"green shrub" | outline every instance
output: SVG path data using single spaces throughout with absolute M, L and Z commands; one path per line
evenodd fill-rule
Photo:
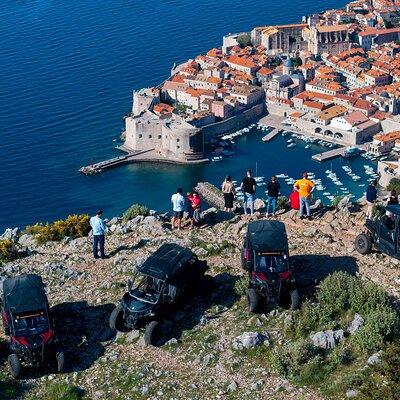
M 55 382 L 57 383 L 52 383 L 46 386 L 44 396 L 40 397 L 44 400 L 82 400 L 83 396 L 80 389 L 75 386 L 68 384 L 64 382 Z
M 26 227 L 26 233 L 31 234 L 36 236 L 36 241 L 39 243 L 45 243 L 49 241 L 59 241 L 66 237 L 75 238 L 86 236 L 90 232 L 89 215 L 70 215 L 64 220 L 58 220 L 51 224 L 42 225 L 40 224 Z
M 367 355 L 382 349 L 386 341 L 392 337 L 399 325 L 399 319 L 395 310 L 389 306 L 385 305 L 378 305 L 375 309 L 369 313 L 365 323 L 351 338 L 357 349 L 361 352 Z
M 240 47 L 243 48 L 251 45 L 251 37 L 250 33 L 245 33 L 238 35 L 237 41 Z
M 400 179 L 396 178 L 392 178 L 389 183 L 389 184 L 386 189 L 389 191 L 395 190 L 398 193 L 400 193 Z
M 134 204 L 128 208 L 124 213 L 122 218 L 126 221 L 130 220 L 138 216 L 148 216 L 149 214 L 149 209 L 145 206 L 137 204 Z
M 332 201 L 331 205 L 336 208 L 337 208 L 341 200 L 342 200 L 347 196 L 345 195 L 338 195 L 337 197 L 336 195 Z
M 290 208 L 290 206 L 289 199 L 285 196 L 280 196 L 278 197 L 277 208 L 279 210 L 286 210 Z
M 235 284 L 234 285 L 234 289 L 235 293 L 239 296 L 242 296 L 246 294 L 247 292 L 248 285 L 249 281 L 247 276 L 243 276 L 236 280 Z
M 330 364 L 326 363 L 321 355 L 318 355 L 310 360 L 303 366 L 300 368 L 299 375 L 301 383 L 307 385 L 312 386 L 316 386 L 320 385 L 324 381 L 325 381 L 329 374 L 333 371 L 334 367 Z
M 376 284 L 372 282 L 363 282 L 358 280 L 356 284 L 352 288 L 352 290 L 349 295 L 349 300 L 350 306 L 353 311 L 361 314 L 365 318 L 370 312 L 374 310 L 380 305 L 388 305 L 390 301 L 388 296 L 384 290 Z
M 278 374 L 285 376 L 293 376 L 298 375 L 301 370 L 303 365 L 313 358 L 319 355 L 319 350 L 310 343 L 305 340 L 299 340 L 301 341 L 292 342 L 282 347 L 275 347 L 270 354 L 270 360 L 271 366 Z
M 354 289 L 355 286 L 362 285 L 361 281 L 357 282 L 357 278 L 354 277 L 345 272 L 340 271 L 332 274 L 323 280 L 318 290 L 317 297 L 322 306 L 332 311 L 332 313 L 340 313 L 350 308 L 350 294 Z
M 360 389 L 361 394 L 357 399 L 364 400 L 400 400 L 400 344 L 390 344 L 383 353 L 382 361 L 372 368 L 372 372 L 364 382 Z
M 324 329 L 328 329 L 333 327 L 334 322 L 330 316 L 330 314 L 328 310 L 319 304 L 314 304 L 308 301 L 304 301 L 302 305 L 301 309 L 295 313 L 295 331 L 297 337 L 308 337 L 309 333 Z
M 4 240 L 0 240 L 0 261 L 10 261 L 16 259 L 18 256 L 18 251 L 14 242 L 10 239 L 2 239 Z

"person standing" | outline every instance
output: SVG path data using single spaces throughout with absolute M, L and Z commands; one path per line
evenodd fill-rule
M 192 211 L 191 220 L 191 229 L 193 229 L 196 223 L 198 223 L 200 220 L 201 203 L 201 199 L 198 193 L 197 192 L 193 192 L 193 194 L 191 198 L 191 207 Z
M 98 250 L 100 250 L 100 255 L 101 259 L 107 258 L 104 251 L 105 235 L 106 227 L 104 222 L 101 217 L 104 211 L 98 210 L 96 215 L 90 218 L 90 225 L 92 229 L 93 237 L 93 256 L 96 260 L 99 258 L 98 254 Z
M 173 206 L 172 228 L 173 230 L 176 226 L 180 231 L 181 227 L 181 223 L 185 206 L 185 199 L 182 194 L 182 188 L 178 188 L 176 193 L 171 196 L 171 202 Z
M 375 203 L 377 199 L 377 187 L 376 189 L 377 184 L 377 180 L 373 180 L 369 185 L 367 188 L 366 193 L 366 200 L 367 204 L 366 217 L 369 219 L 371 219 L 373 215 L 374 207 Z
M 387 198 L 386 201 L 386 205 L 398 205 L 399 203 L 399 198 L 397 194 L 396 190 L 392 190 L 390 194 Z M 388 211 L 386 211 L 386 215 L 390 217 L 390 218 L 394 218 L 394 216 L 392 212 Z
M 243 179 L 241 185 L 241 189 L 243 190 L 244 194 L 244 214 L 247 215 L 247 207 L 251 208 L 250 209 L 250 214 L 253 215 L 254 211 L 254 196 L 256 189 L 256 182 L 254 178 L 252 176 L 252 171 L 248 170 L 245 177 Z
M 304 217 L 303 209 L 306 208 L 307 219 L 311 219 L 311 195 L 315 187 L 314 181 L 308 179 L 308 174 L 303 172 L 303 178 L 296 181 L 294 185 L 294 190 L 298 192 L 299 194 L 300 205 L 299 214 L 300 219 L 303 219 Z
M 231 176 L 227 175 L 222 185 L 222 190 L 224 197 L 224 211 L 231 212 L 233 208 L 233 203 L 235 196 L 235 188 L 232 182 Z
M 276 176 L 272 176 L 270 181 L 267 186 L 268 201 L 267 208 L 267 212 L 266 216 L 268 217 L 270 213 L 270 209 L 274 217 L 276 215 L 276 211 L 278 198 L 280 191 L 280 185 L 278 181 L 277 180 Z

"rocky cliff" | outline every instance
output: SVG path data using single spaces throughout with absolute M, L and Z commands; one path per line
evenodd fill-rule
M 16 239 L 25 250 L 25 256 L 15 261 L 6 263 L 0 267 L 1 277 L 27 272 L 40 273 L 47 286 L 48 297 L 62 323 L 61 328 L 71 371 L 61 375 L 30 373 L 16 385 L 9 380 L 3 342 L 1 354 L 0 391 L 9 398 L 34 399 L 79 399 L 81 395 L 79 391 L 73 397 L 51 396 L 48 391 L 51 385 L 72 385 L 82 391 L 84 398 L 100 400 L 107 399 L 324 399 L 326 394 L 318 390 L 279 376 L 266 362 L 268 346 L 271 342 L 284 340 L 277 321 L 285 323 L 292 318 L 290 310 L 274 310 L 255 316 L 247 314 L 245 298 L 241 295 L 244 273 L 240 266 L 240 248 L 248 217 L 230 215 L 210 208 L 205 214 L 205 224 L 196 230 L 171 231 L 167 215 L 139 216 L 130 221 L 114 218 L 108 222 L 109 230 L 106 241 L 106 250 L 110 257 L 105 260 L 92 260 L 90 238 L 66 239 L 41 245 L 36 244 L 33 237 L 24 235 Z M 156 348 L 143 345 L 141 332 L 137 331 L 115 335 L 108 326 L 109 314 L 126 289 L 126 283 L 135 267 L 165 242 L 175 242 L 191 248 L 199 257 L 207 261 L 215 283 L 212 291 L 205 294 L 193 294 L 194 298 L 183 304 L 169 317 L 174 329 L 165 344 Z M 324 278 L 335 271 L 346 271 L 363 279 L 375 282 L 396 298 L 400 298 L 400 267 L 398 261 L 378 253 L 362 256 L 354 251 L 353 237 L 362 230 L 365 216 L 362 212 L 352 212 L 345 208 L 341 210 L 323 210 L 317 212 L 313 221 L 301 221 L 291 212 L 282 213 L 277 217 L 285 223 L 288 231 L 291 255 L 295 261 L 295 273 L 305 296 L 312 296 L 312 292 Z M 344 387 L 341 393 L 350 397 L 358 395 L 347 391 L 352 387 Z M 262 218 L 257 212 L 253 219 Z

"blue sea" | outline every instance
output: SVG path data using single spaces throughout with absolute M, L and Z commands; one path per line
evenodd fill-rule
M 197 182 L 207 180 L 217 184 L 229 173 L 239 180 L 247 167 L 255 168 L 256 160 L 259 176 L 285 172 L 297 178 L 304 170 L 312 170 L 320 178 L 331 165 L 311 161 L 311 154 L 322 150 L 315 147 L 307 151 L 300 142 L 295 148 L 287 149 L 284 138 L 279 137 L 267 144 L 261 142 L 262 132 L 253 132 L 237 141 L 235 147 L 236 157 L 208 165 L 187 167 L 168 165 L 131 165 L 88 177 L 77 172 L 81 166 L 119 154 L 115 147 L 123 126 L 123 117 L 131 108 L 132 90 L 156 84 L 168 76 L 171 66 L 221 44 L 223 35 L 230 32 L 247 31 L 258 25 L 298 22 L 304 14 L 341 6 L 346 2 L 329 0 L 324 2 L 287 0 L 229 0 L 149 0 L 145 1 L 123 0 L 89 0 L 71 1 L 49 0 L 3 0 L 0 4 L 0 156 L 1 160 L 0 201 L 0 231 L 7 227 L 22 226 L 39 221 L 46 222 L 75 213 L 90 213 L 102 207 L 107 217 L 119 214 L 134 202 L 143 203 L 154 209 L 167 210 L 171 193 L 179 186 L 189 189 Z M 364 159 L 351 160 L 356 172 L 362 172 Z M 343 161 L 338 159 L 331 164 L 338 172 Z M 362 189 L 355 185 L 352 189 L 361 193 Z

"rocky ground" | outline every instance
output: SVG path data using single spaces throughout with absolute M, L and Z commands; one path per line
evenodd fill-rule
M 204 226 L 191 232 L 188 227 L 180 231 L 172 231 L 166 216 L 155 215 L 137 218 L 126 222 L 114 217 L 108 224 L 110 232 L 106 241 L 106 249 L 110 256 L 107 260 L 92 260 L 89 237 L 38 246 L 28 234 L 19 238 L 20 244 L 29 249 L 29 255 L 0 267 L 1 276 L 32 272 L 40 274 L 47 286 L 49 300 L 53 306 L 67 351 L 70 372 L 59 375 L 40 375 L 30 371 L 20 383 L 17 397 L 25 399 L 40 399 L 50 382 L 65 381 L 82 388 L 90 399 L 280 399 L 323 399 L 319 393 L 304 387 L 298 387 L 272 373 L 263 359 L 263 348 L 267 348 L 270 340 L 279 340 L 279 332 L 266 328 L 271 320 L 288 318 L 289 311 L 273 311 L 254 317 L 247 313 L 245 300 L 234 290 L 244 273 L 240 266 L 240 248 L 248 217 L 230 215 L 210 209 L 207 213 Z M 206 259 L 215 283 L 212 293 L 196 293 L 168 317 L 172 328 L 165 344 L 159 347 L 144 346 L 141 331 L 115 335 L 108 326 L 108 317 L 115 304 L 125 291 L 127 281 L 135 267 L 164 242 L 176 242 L 189 247 L 202 259 Z M 396 298 L 400 298 L 400 267 L 398 261 L 378 253 L 362 256 L 355 251 L 353 243 L 355 235 L 362 230 L 365 217 L 362 212 L 350 212 L 345 208 L 339 211 L 324 210 L 317 213 L 312 221 L 301 221 L 290 211 L 276 217 L 286 223 L 295 272 L 305 295 L 309 295 L 318 283 L 333 271 L 344 270 L 378 283 Z M 0 354 L 1 368 L 0 380 L 8 375 L 5 354 Z M 258 213 L 253 218 L 262 218 Z

